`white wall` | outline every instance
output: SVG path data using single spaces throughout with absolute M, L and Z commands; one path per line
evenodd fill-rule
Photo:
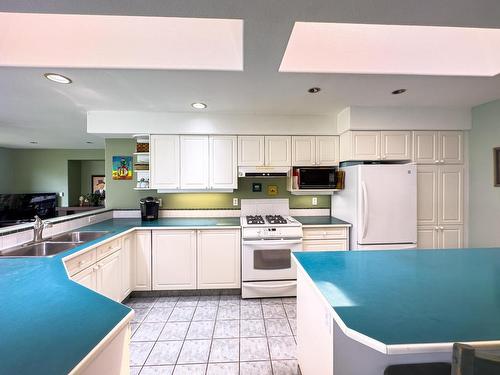
M 465 108 L 445 108 L 423 107 L 368 107 L 352 106 L 346 108 L 338 114 L 337 121 L 337 129 L 340 134 L 348 130 L 467 130 L 471 128 L 471 114 L 469 109 Z
M 87 115 L 87 132 L 102 134 L 109 138 L 117 135 L 142 133 L 157 134 L 283 134 L 289 135 L 300 134 L 336 134 L 336 116 L 316 115 L 273 115 L 239 114 L 193 113 L 165 113 L 122 111 L 90 111 Z

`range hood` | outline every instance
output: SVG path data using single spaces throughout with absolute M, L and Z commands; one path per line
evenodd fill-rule
M 272 167 L 256 166 L 254 167 L 239 167 L 238 174 L 239 177 L 285 177 L 289 176 L 291 168 L 289 167 Z

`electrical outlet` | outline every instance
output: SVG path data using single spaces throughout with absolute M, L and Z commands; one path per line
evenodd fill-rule
M 163 203 L 162 205 L 163 201 L 162 203 L 162 198 L 158 198 L 159 203 L 159 207 L 162 207 Z
M 88 223 L 92 223 L 96 220 L 96 216 L 94 214 L 93 216 L 89 216 L 88 219 Z
M 315 206 L 316 206 L 318 202 L 317 201 L 317 197 L 313 197 L 312 200 L 312 205 Z
M 233 198 L 233 206 L 238 206 L 238 198 Z

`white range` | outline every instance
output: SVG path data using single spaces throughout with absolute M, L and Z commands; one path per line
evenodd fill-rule
M 241 199 L 242 251 L 242 298 L 277 297 L 296 296 L 296 268 L 291 258 L 291 252 L 302 250 L 302 224 L 289 215 L 289 204 L 288 199 Z

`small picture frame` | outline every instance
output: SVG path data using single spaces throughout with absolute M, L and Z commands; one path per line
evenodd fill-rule
M 494 186 L 496 187 L 500 187 L 500 147 L 495 147 L 493 150 L 493 158 L 494 178 Z

